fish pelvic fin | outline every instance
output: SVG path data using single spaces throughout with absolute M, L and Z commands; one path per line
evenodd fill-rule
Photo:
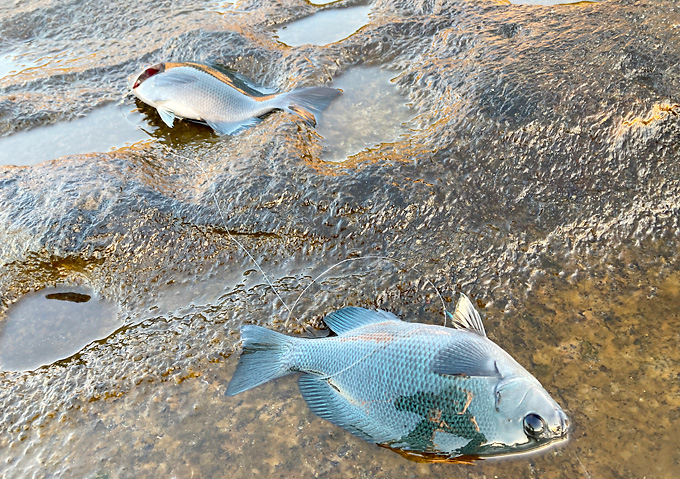
M 250 389 L 272 380 L 292 373 L 289 360 L 291 351 L 294 345 L 295 339 L 277 332 L 257 326 L 247 325 L 241 329 L 241 336 L 243 347 L 237 368 L 227 388 L 225 395 L 231 396 Z
M 316 127 L 316 116 L 326 109 L 331 102 L 342 93 L 340 90 L 328 87 L 311 87 L 297 89 L 281 94 L 276 97 L 279 108 L 292 112 L 301 117 L 309 126 Z
M 174 121 L 176 117 L 174 113 L 168 109 L 164 108 L 160 106 L 157 106 L 157 110 L 163 121 L 168 127 L 173 127 Z

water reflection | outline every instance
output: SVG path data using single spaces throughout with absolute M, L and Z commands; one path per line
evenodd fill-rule
M 8 310 L 7 317 L 0 326 L 0 370 L 17 371 L 32 370 L 38 367 L 69 357 L 94 340 L 105 338 L 123 324 L 117 317 L 116 306 L 100 298 L 92 291 L 80 288 L 59 287 L 46 289 L 28 294 L 23 297 Z
M 136 111 L 127 111 L 114 104 L 109 105 L 94 110 L 84 117 L 75 120 L 20 132 L 0 139 L 0 165 L 29 166 L 68 155 L 109 151 L 149 139 L 149 135 L 140 128 L 145 124 L 143 115 Z
M 376 67 L 358 68 L 346 73 L 333 82 L 332 86 L 343 90 L 343 94 L 335 100 L 323 114 L 317 126 L 317 131 L 323 138 L 323 150 L 321 159 L 325 161 L 343 161 L 367 148 L 394 141 L 409 131 L 403 124 L 413 118 L 415 112 L 407 106 L 407 99 L 400 94 L 391 80 L 395 76 L 392 72 Z
M 348 8 L 325 10 L 287 25 L 275 32 L 280 42 L 290 46 L 297 46 L 305 44 L 320 45 L 325 45 L 345 39 L 369 22 L 370 6 L 358 6 Z

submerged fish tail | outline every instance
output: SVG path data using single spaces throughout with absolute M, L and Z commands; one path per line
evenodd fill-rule
M 241 333 L 243 348 L 237 368 L 227 388 L 226 395 L 231 396 L 255 387 L 274 379 L 291 373 L 289 358 L 289 353 L 296 339 L 258 326 L 248 325 L 242 328 Z
M 289 111 L 298 115 L 311 126 L 316 126 L 316 116 L 324 110 L 336 97 L 340 95 L 341 91 L 330 87 L 311 87 L 297 89 L 281 94 L 276 97 L 279 108 Z

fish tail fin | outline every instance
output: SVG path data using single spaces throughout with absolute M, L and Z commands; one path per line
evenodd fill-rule
M 316 126 L 316 116 L 324 110 L 335 98 L 341 94 L 340 90 L 328 87 L 311 87 L 307 88 L 301 88 L 279 95 L 278 99 L 281 103 L 281 108 L 294 113 L 299 116 L 312 127 Z
M 238 366 L 228 386 L 225 395 L 231 396 L 255 387 L 273 379 L 290 374 L 289 353 L 293 346 L 295 339 L 274 331 L 257 326 L 247 325 L 241 329 L 241 335 L 243 347 Z

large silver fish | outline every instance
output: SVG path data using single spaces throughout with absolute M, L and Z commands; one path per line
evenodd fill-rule
M 569 427 L 568 417 L 536 379 L 502 349 L 487 338 L 479 315 L 466 296 L 462 294 L 453 317 L 454 328 L 403 322 L 391 313 L 350 307 L 332 313 L 323 320 L 338 335 L 321 339 L 294 338 L 256 326 L 243 326 L 242 332 L 243 351 L 236 371 L 227 388 L 226 395 L 234 395 L 281 376 L 299 371 L 299 388 L 310 409 L 319 416 L 370 442 L 390 448 L 412 459 L 460 462 L 483 457 L 530 451 L 566 437 Z
M 232 78 L 217 70 L 201 64 L 188 62 L 178 63 L 158 63 L 147 68 L 136 77 L 132 84 L 132 93 L 144 102 L 157 109 L 162 119 L 171 128 L 176 117 L 205 122 L 220 135 L 232 134 L 259 121 L 260 117 L 276 109 L 286 110 L 297 114 L 312 126 L 316 124 L 315 115 L 327 107 L 330 102 L 340 94 L 339 90 L 327 87 L 301 88 L 284 93 L 261 96 L 254 96 L 238 86 Z

